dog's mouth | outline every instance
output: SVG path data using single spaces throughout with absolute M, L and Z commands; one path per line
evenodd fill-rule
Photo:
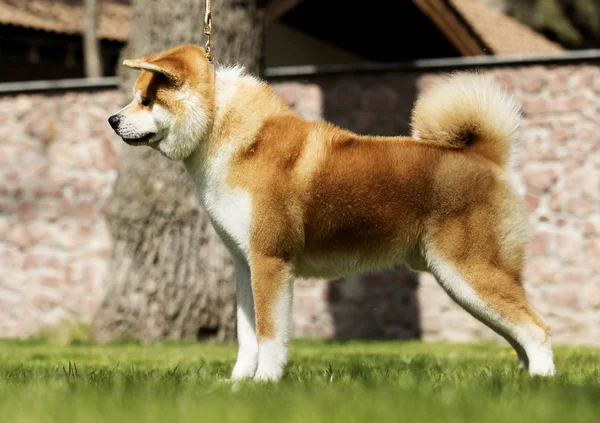
M 128 138 L 122 137 L 123 141 L 128 144 L 131 145 L 137 145 L 146 144 L 157 134 L 153 133 L 149 133 L 145 135 L 140 137 L 134 138 Z

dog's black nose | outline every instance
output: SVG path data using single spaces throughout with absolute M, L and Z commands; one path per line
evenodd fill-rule
M 119 123 L 120 119 L 118 115 L 114 115 L 109 117 L 108 121 L 110 125 L 113 129 L 116 129 Z

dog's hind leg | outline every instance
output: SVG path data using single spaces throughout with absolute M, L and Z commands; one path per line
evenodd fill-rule
M 232 374 L 231 379 L 236 380 L 253 377 L 256 371 L 258 363 L 258 347 L 256 331 L 254 303 L 250 275 L 250 268 L 244 259 L 234 257 L 234 261 L 236 277 L 237 317 L 237 335 L 239 347 L 237 359 Z
M 523 253 L 525 243 L 523 238 L 514 232 L 507 234 L 490 230 L 490 224 L 482 224 L 481 219 L 497 222 L 490 210 L 479 211 L 469 216 L 463 216 L 438 227 L 434 236 L 426 243 L 425 254 L 429 269 L 437 279 L 440 284 L 451 297 L 471 314 L 502 336 L 514 347 L 522 361 L 532 375 L 553 375 L 555 372 L 549 327 L 527 301 L 522 281 Z
M 480 265 L 472 266 L 453 263 L 432 252 L 429 256 L 431 271 L 448 294 L 459 304 L 475 317 L 504 337 L 514 347 L 532 375 L 553 375 L 555 371 L 551 346 L 551 336 L 548 327 L 527 301 L 523 288 L 519 282 L 502 270 L 492 265 Z

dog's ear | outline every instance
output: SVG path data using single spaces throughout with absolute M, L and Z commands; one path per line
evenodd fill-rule
M 176 83 L 182 82 L 183 77 L 185 74 L 185 70 L 182 61 L 174 57 L 153 58 L 151 55 L 133 60 L 124 60 L 122 65 L 135 69 L 142 69 L 151 72 L 164 75 L 169 80 Z

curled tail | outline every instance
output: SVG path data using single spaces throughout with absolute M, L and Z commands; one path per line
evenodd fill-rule
M 520 121 L 520 112 L 516 102 L 500 88 L 481 75 L 464 73 L 453 75 L 436 84 L 419 97 L 413 110 L 411 124 L 413 136 L 423 141 L 458 148 L 468 148 L 504 168 L 508 163 L 514 137 Z

